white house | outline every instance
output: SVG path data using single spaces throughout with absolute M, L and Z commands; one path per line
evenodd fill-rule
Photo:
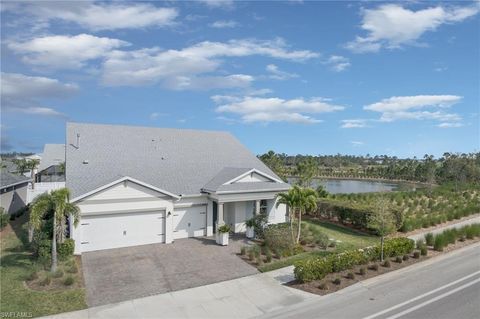
M 35 186 L 31 183 L 29 184 L 27 196 L 27 203 L 31 203 L 38 195 L 57 189 L 65 187 L 65 175 L 60 166 L 65 162 L 65 155 L 66 149 L 65 144 L 45 144 L 41 159 L 35 177 Z
M 66 185 L 72 192 L 71 200 L 81 208 L 81 219 L 77 227 L 70 225 L 71 237 L 75 239 L 75 253 L 155 243 L 171 243 L 180 238 L 210 236 L 214 235 L 217 226 L 225 223 L 229 224 L 234 232 L 245 232 L 245 219 L 260 213 L 267 214 L 269 223 L 277 223 L 286 221 L 286 208 L 283 204 L 276 208 L 276 195 L 289 189 L 290 185 L 284 182 L 230 134 L 225 132 L 71 123 L 67 123 L 66 160 Z

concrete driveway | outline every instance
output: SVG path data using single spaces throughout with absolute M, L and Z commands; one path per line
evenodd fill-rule
M 244 262 L 237 255 L 241 246 L 249 243 L 243 239 L 231 240 L 229 246 L 217 246 L 212 238 L 191 238 L 178 240 L 171 244 L 156 244 L 82 253 L 82 260 L 87 296 L 87 302 L 90 307 L 179 290 L 205 285 L 246 276 L 258 273 L 256 269 Z

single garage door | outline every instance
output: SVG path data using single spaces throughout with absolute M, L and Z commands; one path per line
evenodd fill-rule
M 196 206 L 184 208 L 175 208 L 173 216 L 173 230 L 174 228 L 173 237 L 175 239 L 202 236 L 206 236 L 206 205 L 202 205 L 200 206 Z
M 83 216 L 81 220 L 81 230 L 82 236 L 81 242 L 82 252 L 114 248 L 126 247 L 140 245 L 156 243 L 163 243 L 165 240 L 165 211 L 151 211 L 147 212 L 140 212 L 104 214 L 106 213 L 90 216 Z

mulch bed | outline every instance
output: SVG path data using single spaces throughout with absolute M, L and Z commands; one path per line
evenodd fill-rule
M 391 267 L 385 267 L 379 262 L 361 266 L 356 266 L 355 268 L 337 273 L 328 274 L 325 278 L 306 283 L 301 283 L 297 281 L 292 281 L 286 284 L 287 286 L 305 291 L 311 293 L 319 295 L 326 295 L 337 291 L 366 279 L 403 268 L 423 261 L 438 255 L 444 254 L 456 249 L 458 249 L 480 241 L 480 238 L 476 238 L 471 240 L 459 241 L 452 245 L 446 247 L 443 252 L 434 251 L 432 248 L 428 248 L 428 256 L 421 256 L 417 259 L 413 258 L 413 253 L 409 255 L 409 259 L 400 263 L 395 262 L 395 258 L 388 258 Z M 350 272 L 354 273 L 355 278 L 350 280 L 347 276 Z M 360 268 L 366 268 L 365 276 L 360 274 Z M 371 269 L 372 264 L 378 264 L 378 270 Z M 340 284 L 335 284 L 334 280 L 338 278 L 340 279 Z
M 38 278 L 30 281 L 28 279 L 24 282 L 26 287 L 32 290 L 39 291 L 63 291 L 71 289 L 84 288 L 84 284 L 83 273 L 81 266 L 81 256 L 74 256 L 75 263 L 77 267 L 77 273 L 69 273 L 64 270 L 64 275 L 60 278 L 55 278 L 51 277 L 51 283 L 48 285 L 42 285 L 42 281 L 45 277 L 49 270 L 42 271 L 38 271 Z M 64 281 L 68 276 L 72 276 L 75 280 L 73 284 L 69 285 L 65 285 Z M 59 269 L 63 268 L 59 263 Z

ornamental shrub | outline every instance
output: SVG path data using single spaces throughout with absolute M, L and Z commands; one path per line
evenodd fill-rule
M 434 235 L 432 233 L 429 233 L 425 234 L 425 241 L 427 246 L 433 246 L 434 242 Z
M 413 255 L 413 258 L 417 259 L 420 258 L 420 252 L 416 251 L 415 251 Z
M 2 229 L 8 224 L 9 216 L 6 212 L 5 214 L 4 208 L 2 206 L 0 209 L 0 229 Z
M 355 274 L 353 272 L 349 272 L 347 275 L 348 280 L 349 279 L 353 279 L 351 280 L 355 279 Z
M 338 277 L 334 279 L 333 282 L 335 285 L 340 285 L 341 283 L 341 279 Z
M 72 285 L 75 281 L 75 279 L 71 276 L 67 276 L 69 277 L 65 278 L 64 283 L 63 281 L 64 285 L 68 286 Z
M 244 256 L 245 254 L 246 256 L 246 246 L 242 246 L 240 251 L 240 255 Z
M 74 240 L 70 238 L 69 238 L 64 241 L 64 242 L 59 244 L 57 250 L 59 259 L 62 260 L 66 260 L 71 256 L 73 256 L 75 244 Z
M 420 250 L 421 255 L 423 256 L 427 256 L 428 252 L 428 251 L 426 247 L 422 247 Z
M 282 255 L 291 255 L 293 252 L 295 244 L 292 240 L 290 227 L 288 223 L 283 223 L 277 224 L 266 226 L 263 233 L 264 238 L 265 246 L 269 248 L 270 250 L 275 251 Z
M 444 235 L 443 234 L 439 234 L 435 236 L 434 241 L 434 247 L 433 245 L 434 250 L 439 251 L 443 251 L 445 246 L 447 245 L 447 242 Z
M 367 272 L 365 267 L 361 267 L 359 270 L 359 274 L 363 276 L 367 273 L 365 272 Z

